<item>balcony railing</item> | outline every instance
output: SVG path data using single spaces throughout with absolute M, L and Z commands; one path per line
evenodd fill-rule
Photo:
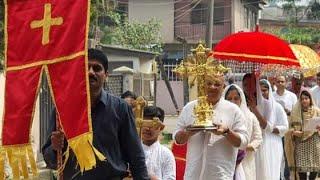
M 175 27 L 175 36 L 179 36 L 184 38 L 189 42 L 197 42 L 200 40 L 205 40 L 206 30 L 206 24 L 177 24 Z M 231 33 L 231 22 L 229 21 L 224 21 L 226 22 L 221 22 L 221 24 L 215 24 L 213 27 L 213 41 L 218 41 L 220 40 Z

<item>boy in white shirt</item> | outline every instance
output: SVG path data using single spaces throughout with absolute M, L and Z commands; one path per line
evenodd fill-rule
M 147 169 L 151 180 L 176 180 L 176 168 L 175 159 L 173 153 L 166 147 L 160 144 L 158 138 L 165 126 L 163 125 L 164 117 L 164 112 L 161 108 L 157 107 L 150 106 L 144 108 L 144 115 L 141 131 L 142 144 L 144 152 L 145 152 Z

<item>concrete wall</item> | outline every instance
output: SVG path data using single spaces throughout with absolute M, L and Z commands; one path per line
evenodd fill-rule
M 133 69 L 138 70 L 136 71 L 140 71 L 140 64 L 139 59 L 138 57 L 130 56 L 130 57 L 128 56 L 124 56 L 111 54 L 107 54 L 109 62 L 133 62 Z
M 129 21 L 131 21 L 135 20 L 141 22 L 146 22 L 152 18 L 154 17 L 155 18 L 161 21 L 162 26 L 161 31 L 162 40 L 166 43 L 172 43 L 174 40 L 174 0 L 151 0 L 153 1 L 147 0 L 130 0 L 128 3 Z
M 140 62 L 140 72 L 145 73 L 152 73 L 152 67 L 153 61 L 149 59 L 141 59 Z
M 232 29 L 233 31 L 233 33 L 241 31 L 249 31 L 249 28 L 245 27 L 245 9 L 243 5 L 240 1 L 241 0 L 234 0 L 232 1 L 233 13 L 233 21 L 234 25 Z
M 177 113 L 173 103 L 170 96 L 169 92 L 165 83 L 162 79 L 161 81 L 157 81 L 157 84 L 156 105 L 164 110 L 166 115 L 176 115 Z M 170 83 L 178 105 L 180 112 L 183 106 L 183 82 L 181 81 L 171 81 Z

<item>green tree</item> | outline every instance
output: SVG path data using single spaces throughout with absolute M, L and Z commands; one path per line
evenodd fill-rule
M 316 28 L 302 27 L 289 27 L 291 28 L 286 27 L 285 28 L 279 29 L 265 29 L 264 31 L 271 33 L 287 41 L 292 44 L 300 44 L 312 47 L 317 44 L 320 43 L 320 33 Z
M 320 3 L 315 0 L 315 1 L 310 2 L 311 4 L 310 10 L 307 14 L 308 19 L 313 20 L 320 20 Z
M 294 24 L 294 25 L 298 23 L 303 17 L 307 11 L 309 7 L 308 7 L 297 5 L 297 2 L 301 1 L 299 0 L 283 0 L 284 2 L 282 6 L 284 11 L 287 15 L 287 20 L 289 24 Z
M 120 20 L 120 16 L 113 12 L 112 18 L 115 22 L 113 26 L 103 26 L 102 30 L 104 34 L 101 40 L 101 43 L 121 46 L 129 48 L 158 52 L 162 51 L 161 46 L 161 38 L 160 31 L 161 25 L 158 20 L 152 18 L 148 22 L 144 23 L 138 22 L 136 21 L 130 22 L 126 19 L 122 21 Z
M 277 28 L 271 29 L 266 27 L 265 31 L 274 34 L 279 37 L 293 44 L 302 44 L 307 46 L 312 47 L 320 42 L 320 32 L 317 28 L 307 27 L 303 27 L 299 26 L 299 22 L 306 16 L 310 19 L 316 20 L 319 16 L 319 9 L 317 1 L 311 1 L 308 6 L 298 6 L 297 3 L 300 0 L 283 0 L 283 8 L 287 15 L 287 27 L 281 28 L 282 29 Z

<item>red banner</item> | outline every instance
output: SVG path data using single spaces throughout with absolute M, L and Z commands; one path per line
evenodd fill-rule
M 39 90 L 42 73 L 46 73 L 48 79 L 49 85 L 57 111 L 61 126 L 67 138 L 69 146 L 74 152 L 78 160 L 81 171 L 88 170 L 94 167 L 96 163 L 95 152 L 101 160 L 105 158 L 92 147 L 92 128 L 91 124 L 89 87 L 87 73 L 87 41 L 89 13 L 89 0 L 70 0 L 66 1 L 54 0 L 8 0 L 5 4 L 5 72 L 6 76 L 5 93 L 5 105 L 2 138 L 2 155 L 6 152 L 9 158 L 9 163 L 13 170 L 14 177 L 20 177 L 20 172 L 27 179 L 26 162 L 28 157 L 31 164 L 34 175 L 37 174 L 31 148 L 30 139 L 31 127 L 33 116 L 35 109 L 35 102 Z

